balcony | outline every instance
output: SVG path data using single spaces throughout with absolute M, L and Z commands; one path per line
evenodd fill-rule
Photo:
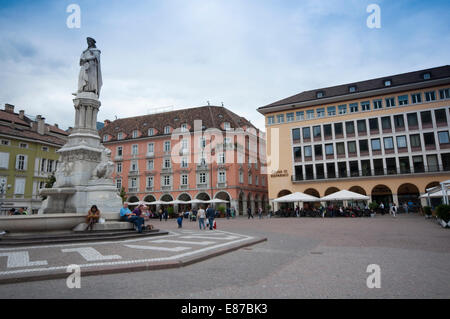
M 171 191 L 172 189 L 172 185 L 167 185 L 165 186 L 161 186 L 161 190 L 164 191 Z
M 206 189 L 208 188 L 208 184 L 204 183 L 197 183 L 197 189 Z
M 147 152 L 146 154 L 146 158 L 154 158 L 155 156 L 154 152 Z
M 138 176 L 139 175 L 139 171 L 137 170 L 130 170 L 128 175 L 131 176 Z
M 136 187 L 130 187 L 132 188 L 128 188 L 128 192 L 129 194 L 132 193 L 138 193 L 138 188 Z
M 217 184 L 217 188 L 222 189 L 226 188 L 227 187 L 227 183 L 225 182 L 218 182 Z
M 146 192 L 152 192 L 154 189 L 154 187 L 152 186 L 147 186 L 146 188 Z
M 415 166 L 417 167 L 395 167 L 383 168 L 368 170 L 370 169 L 362 170 L 351 170 L 350 174 L 346 171 L 340 171 L 338 176 L 333 172 L 327 176 L 321 172 L 316 174 L 315 178 L 312 174 L 307 174 L 306 176 L 300 175 L 292 175 L 290 180 L 294 183 L 308 181 L 321 180 L 327 178 L 328 180 L 333 179 L 339 179 L 346 178 L 350 179 L 359 178 L 376 177 L 391 176 L 395 175 L 400 176 L 406 175 L 427 174 L 445 173 L 450 172 L 450 166 L 431 166 L 427 167 L 420 165 Z
M 170 167 L 166 168 L 162 168 L 161 170 L 161 174 L 169 174 L 173 173 L 172 168 Z
M 122 155 L 118 155 L 114 157 L 114 160 L 117 161 L 123 161 L 123 156 Z

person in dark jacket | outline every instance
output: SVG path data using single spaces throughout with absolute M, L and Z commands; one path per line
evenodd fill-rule
M 208 205 L 206 212 L 206 218 L 208 218 L 209 224 L 209 229 L 212 230 L 213 230 L 214 221 L 215 217 L 215 210 Z

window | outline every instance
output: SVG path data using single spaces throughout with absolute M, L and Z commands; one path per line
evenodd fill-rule
M 350 113 L 358 112 L 358 103 L 351 103 L 350 105 L 349 103 Z
M 221 164 L 225 164 L 225 153 L 219 153 L 218 156 L 218 163 Z
M 244 183 L 244 181 L 243 172 L 241 171 L 239 171 L 239 183 Z
M 361 153 L 369 152 L 368 140 L 359 140 L 359 144 L 360 152 Z
M 170 175 L 167 175 L 163 176 L 163 186 L 171 186 L 171 177 Z
M 347 113 L 347 105 L 339 105 L 338 108 L 339 115 L 342 115 Z
M 393 107 L 395 107 L 395 98 L 393 97 L 389 97 L 391 98 L 386 98 L 385 100 L 386 104 L 386 108 Z
M 436 123 L 443 124 L 441 123 L 447 124 L 447 119 L 446 110 L 444 109 L 438 109 L 434 111 L 435 113 L 435 114 Z
M 378 130 L 379 129 L 378 118 L 373 118 L 369 119 L 369 128 L 371 131 L 376 130 Z
M 408 115 L 407 113 L 407 117 L 408 125 L 409 129 L 413 129 L 418 127 L 418 120 L 417 113 L 409 113 Z
M 440 144 L 448 144 L 449 142 L 449 132 L 447 131 L 441 131 L 443 132 L 438 132 L 438 139 Z
M 147 148 L 147 152 L 150 153 L 154 153 L 154 143 L 149 143 Z
M 374 159 L 373 162 L 374 171 L 375 175 L 383 175 L 384 171 L 383 164 L 383 160 L 381 159 Z
M 336 108 L 335 106 L 331 106 L 327 108 L 328 117 L 329 116 L 335 116 L 336 114 Z
M 312 150 L 311 146 L 306 146 L 305 145 L 304 150 L 305 157 L 312 157 Z
M 54 160 L 50 160 L 50 158 L 47 162 L 47 172 L 51 173 L 51 171 L 52 173 L 54 169 L 54 165 L 55 161 Z
M 427 155 L 427 159 L 428 171 L 432 172 L 433 171 L 438 171 L 439 166 L 438 165 L 438 160 L 437 155 Z
M 321 127 L 319 126 L 314 126 L 313 129 L 313 134 L 314 138 L 320 138 L 321 136 Z
M 28 148 L 28 144 L 26 143 L 20 143 L 19 146 L 21 148 L 27 149 Z
M 122 146 L 118 146 L 117 149 L 117 156 L 119 157 L 123 156 L 123 148 Z
M 294 147 L 293 151 L 294 153 L 294 157 L 296 161 L 301 160 L 302 155 L 301 154 L 301 147 Z
M 419 148 L 421 147 L 421 143 L 420 136 L 419 134 L 413 134 L 415 135 L 410 135 L 410 142 L 411 148 Z
M 103 138 L 103 142 L 107 142 L 108 140 L 108 135 L 104 135 Z
M 422 125 L 425 126 L 432 126 L 432 118 L 431 111 L 425 111 L 420 113 L 421 117 Z
M 425 171 L 424 165 L 423 156 L 413 156 L 412 158 L 413 162 L 413 166 L 415 174 L 416 173 L 420 173 Z
M 392 85 L 392 81 L 390 80 L 386 80 L 385 79 L 384 84 L 386 87 L 388 86 L 391 86 Z
M 308 110 L 307 113 L 307 119 L 314 119 L 314 110 Z
M 164 129 L 164 134 L 170 134 L 170 126 L 165 126 Z
M 341 143 L 336 143 L 336 149 L 337 155 L 345 155 L 345 145 L 342 141 Z
M 146 187 L 149 188 L 153 188 L 154 184 L 154 180 L 153 176 L 148 176 L 147 179 L 147 183 Z
M 294 129 L 292 131 L 292 137 L 294 141 L 299 141 L 300 139 L 300 129 L 298 128 Z
M 287 122 L 291 122 L 294 121 L 294 113 L 287 113 Z
M 349 92 L 352 93 L 356 92 L 356 86 L 350 86 L 349 88 Z
M 386 165 L 387 173 L 390 174 L 397 174 L 397 168 L 396 159 L 394 158 L 387 158 L 386 161 Z
M 24 178 L 15 178 L 15 185 L 14 194 L 19 195 L 24 195 L 25 191 L 26 179 Z
M 431 78 L 431 74 L 427 72 L 428 73 L 424 73 L 423 75 L 423 79 L 425 80 L 429 80 Z
M 314 148 L 315 157 L 321 157 L 323 156 L 323 152 L 322 145 L 315 145 Z
M 381 143 L 380 139 L 372 139 L 371 142 L 372 151 L 381 151 Z
M 119 175 L 122 171 L 122 164 L 123 163 L 119 162 L 116 164 L 116 171 Z
M 164 152 L 170 152 L 171 148 L 171 142 L 169 141 L 165 141 L 164 144 Z
M 137 130 L 133 130 L 132 133 L 132 138 L 137 138 L 138 136 L 138 131 Z
M 327 177 L 330 178 L 336 178 L 336 168 L 334 163 L 328 163 L 326 164 L 327 168 Z
M 408 103 L 408 97 L 407 95 L 403 95 L 398 97 L 399 106 L 406 105 L 408 105 L 409 101 Z
M 206 138 L 202 137 L 199 139 L 199 144 L 200 148 L 204 149 L 206 146 Z
M 405 174 L 410 173 L 410 166 L 409 157 L 400 157 L 399 160 L 400 172 L 401 174 Z
M 9 168 L 9 153 L 5 152 L 0 152 L 0 168 L 7 169 Z
M 269 116 L 268 119 L 268 124 L 271 125 L 269 124 L 274 124 L 274 116 Z
M 361 168 L 362 176 L 371 176 L 371 167 L 370 160 L 362 160 L 361 163 Z
M 136 188 L 137 186 L 137 178 L 133 177 L 135 178 L 131 178 L 129 182 L 130 188 Z
M 151 171 L 152 170 L 154 169 L 154 160 L 148 160 L 147 163 L 147 170 Z
M 341 162 L 339 163 L 338 164 L 338 173 L 340 178 L 347 177 L 347 163 L 345 162 Z
M 1 145 L 5 146 L 9 146 L 10 145 L 10 141 L 8 140 L 1 140 Z
M 116 178 L 116 188 L 118 189 L 122 189 L 122 179 L 118 178 L 117 180 Z
M 325 151 L 326 155 L 334 155 L 334 151 L 333 144 L 326 144 L 325 147 Z
M 181 126 L 181 131 L 183 132 L 187 132 L 188 130 L 187 125 L 188 124 L 184 123 Z M 225 130 L 229 129 L 229 123 L 227 122 L 225 122 L 224 125 Z
M 374 100 L 373 102 L 373 106 L 374 110 L 381 109 L 382 107 L 382 100 Z
M 123 138 L 123 133 L 121 132 L 120 131 L 117 135 L 117 140 L 122 140 Z
M 324 136 L 327 137 L 331 137 L 332 135 L 332 126 L 331 124 L 327 124 L 323 126 L 324 130 Z
M 390 150 L 394 149 L 393 138 L 391 137 L 385 137 L 384 140 L 384 146 L 385 150 Z
M 407 145 L 406 136 L 397 136 L 397 147 L 398 149 L 403 148 L 407 148 Z
M 317 110 L 317 118 L 321 118 L 325 116 L 325 110 L 324 108 L 320 108 L 318 109 Z
M 284 123 L 284 114 L 280 114 L 278 115 L 277 116 L 277 123 Z
M 351 153 L 356 153 L 357 151 L 356 147 L 356 143 L 355 141 L 351 141 L 347 143 L 348 151 L 349 155 Z
M 132 155 L 138 155 L 138 145 L 134 144 L 133 146 L 132 144 Z
M 310 127 L 304 127 L 303 130 L 303 138 L 306 139 L 310 139 L 311 137 Z
M 206 173 L 199 173 L 199 184 L 206 184 Z
M 363 101 L 365 102 L 361 102 L 361 107 L 362 111 L 370 111 L 370 102 L 368 101 Z
M 296 112 L 296 119 L 297 121 L 304 120 L 304 112 L 302 111 L 298 111 L 300 112 Z
M 448 88 L 440 90 L 439 91 L 440 99 L 449 99 L 450 97 L 450 89 Z
M 149 128 L 148 131 L 148 136 L 153 136 L 154 134 L 154 128 Z
M 218 182 L 221 183 L 225 183 L 226 181 L 226 172 L 224 171 L 219 171 L 218 174 Z
M 394 125 L 396 129 L 400 129 L 405 127 L 404 116 L 402 115 L 395 115 L 394 118 Z
M 424 136 L 424 140 L 425 146 L 434 146 L 435 144 L 435 140 L 434 133 L 424 133 L 423 136 Z
M 171 168 L 171 159 L 166 159 L 168 158 L 164 159 L 164 166 L 162 167 L 167 168 Z
M 437 100 L 436 99 L 435 91 L 428 91 L 430 92 L 425 92 L 425 100 L 428 102 L 433 101 Z
M 359 176 L 359 168 L 358 161 L 350 161 L 349 163 L 349 167 L 351 176 Z
M 358 119 L 357 124 L 358 133 L 365 133 L 367 132 L 366 121 L 364 120 L 359 120 Z
M 382 129 L 385 130 L 390 130 L 391 128 L 391 119 L 388 115 L 387 117 L 382 117 L 381 119 Z
M 411 94 L 412 103 L 414 104 L 419 103 L 423 102 L 422 101 L 421 93 L 413 93 L 415 94 Z
M 252 175 L 250 172 L 248 175 L 248 184 L 252 184 Z
M 354 123 L 353 121 L 349 122 L 346 122 L 346 131 L 347 135 L 352 134 L 356 133 L 355 132 L 355 128 Z
M 316 95 L 317 98 L 321 98 L 324 97 L 324 92 L 320 91 L 321 92 L 317 92 Z
M 181 185 L 185 186 L 188 185 L 188 175 L 184 174 L 182 175 L 181 176 Z
M 334 126 L 335 134 L 336 136 L 343 135 L 343 123 L 335 123 Z
M 16 158 L 16 169 L 19 170 L 26 170 L 27 168 L 27 156 L 25 155 L 17 155 Z
M 138 170 L 138 162 L 136 161 L 132 161 L 131 164 L 130 171 L 137 172 Z
M 188 159 L 187 157 L 183 157 L 181 161 L 181 168 L 187 168 L 188 166 Z

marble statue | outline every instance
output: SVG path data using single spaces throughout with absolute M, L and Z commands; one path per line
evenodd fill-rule
M 100 62 L 100 55 L 101 51 L 97 49 L 95 44 L 96 42 L 93 38 L 87 37 L 88 48 L 82 52 L 80 60 L 80 70 L 78 84 L 78 93 L 86 92 L 90 92 L 94 93 L 99 97 L 102 84 L 102 78 Z
M 101 156 L 101 160 L 94 170 L 93 174 L 93 178 L 94 180 L 101 179 L 109 179 L 111 178 L 114 171 L 114 167 L 115 167 L 114 163 L 111 159 L 111 150 L 107 148 L 104 148 L 104 149 Z

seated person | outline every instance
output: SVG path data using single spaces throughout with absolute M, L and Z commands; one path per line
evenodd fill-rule
M 120 220 L 132 223 L 136 226 L 138 232 L 141 233 L 142 231 L 142 226 L 144 222 L 143 218 L 138 216 L 128 208 L 128 203 L 124 203 L 124 204 L 120 211 Z
M 86 229 L 87 230 L 93 230 L 93 227 L 95 223 L 97 223 L 100 217 L 100 212 L 97 207 L 96 205 L 93 205 L 89 211 L 86 218 L 86 224 L 88 225 Z

